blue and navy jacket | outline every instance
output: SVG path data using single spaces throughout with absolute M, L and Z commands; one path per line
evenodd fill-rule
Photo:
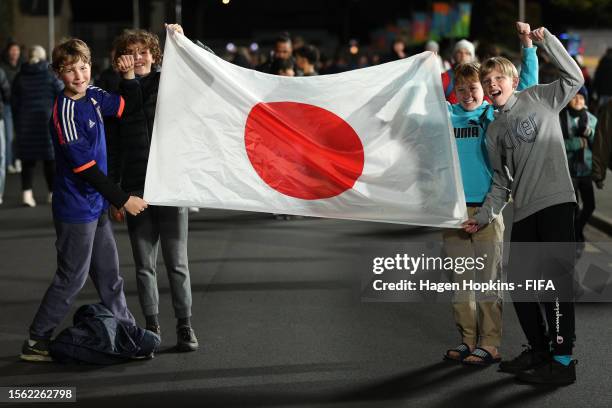
M 103 173 L 107 175 L 107 158 L 105 133 L 103 116 L 121 117 L 125 104 L 121 96 L 109 93 L 97 87 L 89 86 L 84 97 L 74 100 L 61 93 L 56 97 L 50 124 L 56 160 L 56 175 L 54 183 L 52 207 L 54 218 L 65 223 L 87 223 L 97 220 L 108 207 L 108 202 L 88 183 L 79 177 L 78 173 L 96 165 Z
M 488 126 L 494 118 L 494 108 L 489 102 L 483 101 L 482 105 L 472 111 L 467 111 L 459 104 L 447 104 L 455 136 L 463 183 L 466 203 L 470 205 L 479 205 L 483 203 L 492 183 L 493 172 L 488 159 L 486 144 L 486 131 Z M 521 71 L 519 79 L 518 91 L 537 84 L 538 80 L 538 63 L 535 46 L 530 48 L 523 48 Z
M 148 356 L 156 350 L 160 343 L 160 339 L 158 335 L 152 332 L 133 325 L 128 325 L 118 320 L 109 309 L 102 304 L 81 305 L 77 310 L 73 318 L 74 327 L 69 327 L 60 332 L 49 345 L 50 353 L 54 360 L 62 363 L 79 362 L 103 365 L 121 363 L 140 357 Z

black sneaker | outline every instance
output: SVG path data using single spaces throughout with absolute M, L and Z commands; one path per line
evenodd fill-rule
M 520 355 L 511 360 L 501 361 L 499 365 L 499 371 L 514 374 L 540 366 L 544 364 L 550 360 L 550 354 L 547 352 L 536 351 L 529 347 L 526 347 Z
M 49 353 L 49 340 L 25 340 L 22 348 L 22 352 L 20 356 L 21 360 L 33 362 L 52 362 L 53 360 Z
M 190 326 L 182 326 L 177 328 L 177 345 L 176 347 L 178 351 L 186 352 L 198 350 L 199 344 L 197 339 L 193 330 Z
M 549 362 L 536 368 L 524 371 L 517 374 L 517 379 L 524 382 L 538 384 L 561 385 L 568 385 L 574 383 L 576 380 L 576 376 L 575 367 L 577 363 L 577 360 L 572 360 L 570 364 L 566 366 L 553 359 L 552 358 Z

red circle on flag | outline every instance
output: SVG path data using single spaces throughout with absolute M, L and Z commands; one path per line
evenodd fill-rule
M 351 188 L 362 173 L 364 162 L 363 146 L 359 137 L 350 125 L 330 111 L 313 105 L 293 102 L 257 103 L 251 110 L 246 121 L 245 134 L 245 146 L 251 164 L 262 180 L 272 188 L 288 196 L 308 200 L 322 199 L 336 196 Z

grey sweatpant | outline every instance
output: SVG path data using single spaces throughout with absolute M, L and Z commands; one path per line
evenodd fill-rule
M 44 296 L 38 310 L 30 327 L 30 337 L 35 340 L 50 339 L 53 331 L 64 319 L 77 295 L 90 275 L 102 302 L 115 316 L 118 320 L 128 325 L 135 325 L 135 321 L 127 306 L 123 288 L 123 280 L 119 273 L 118 255 L 110 221 L 105 212 L 98 220 L 89 223 L 79 224 L 64 223 L 58 220 L 54 221 L 56 231 L 57 269 L 52 282 Z
M 169 281 L 175 317 L 180 318 L 190 317 L 192 301 L 187 251 L 188 223 L 188 213 L 187 208 L 170 207 L 149 205 L 147 209 L 137 216 L 127 215 L 127 224 L 136 270 L 139 298 L 142 310 L 145 316 L 159 314 L 159 296 L 157 283 L 156 266 L 158 250 L 160 244 Z

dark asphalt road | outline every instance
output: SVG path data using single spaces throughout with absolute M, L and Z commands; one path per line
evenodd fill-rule
M 434 241 L 441 239 L 437 230 L 368 223 L 317 219 L 277 221 L 264 214 L 203 210 L 191 218 L 189 247 L 194 299 L 194 327 L 204 348 L 196 353 L 178 354 L 171 349 L 175 341 L 173 317 L 165 270 L 160 264 L 162 350 L 153 360 L 106 367 L 78 365 L 38 364 L 19 362 L 18 355 L 29 324 L 55 269 L 54 232 L 48 203 L 29 210 L 18 205 L 18 176 L 10 176 L 0 216 L 0 386 L 60 385 L 77 387 L 78 406 L 156 406 L 253 407 L 257 406 L 412 407 L 612 407 L 612 366 L 609 343 L 612 339 L 612 304 L 580 304 L 577 308 L 577 335 L 578 383 L 561 389 L 523 385 L 494 368 L 472 369 L 441 362 L 443 351 L 459 342 L 453 323 L 450 305 L 438 303 L 362 303 L 359 296 L 361 258 L 367 245 L 385 246 L 406 240 Z M 125 227 L 117 226 L 116 235 L 129 306 L 141 322 L 130 249 Z M 511 305 L 506 303 L 502 352 L 505 357 L 518 353 L 525 342 Z M 601 249 L 611 239 L 594 230 L 588 230 L 589 238 L 599 242 L 588 246 L 585 258 L 608 253 Z M 97 295 L 89 282 L 74 305 L 96 302 Z M 37 198 L 43 201 L 42 177 L 38 177 L 35 186 Z

